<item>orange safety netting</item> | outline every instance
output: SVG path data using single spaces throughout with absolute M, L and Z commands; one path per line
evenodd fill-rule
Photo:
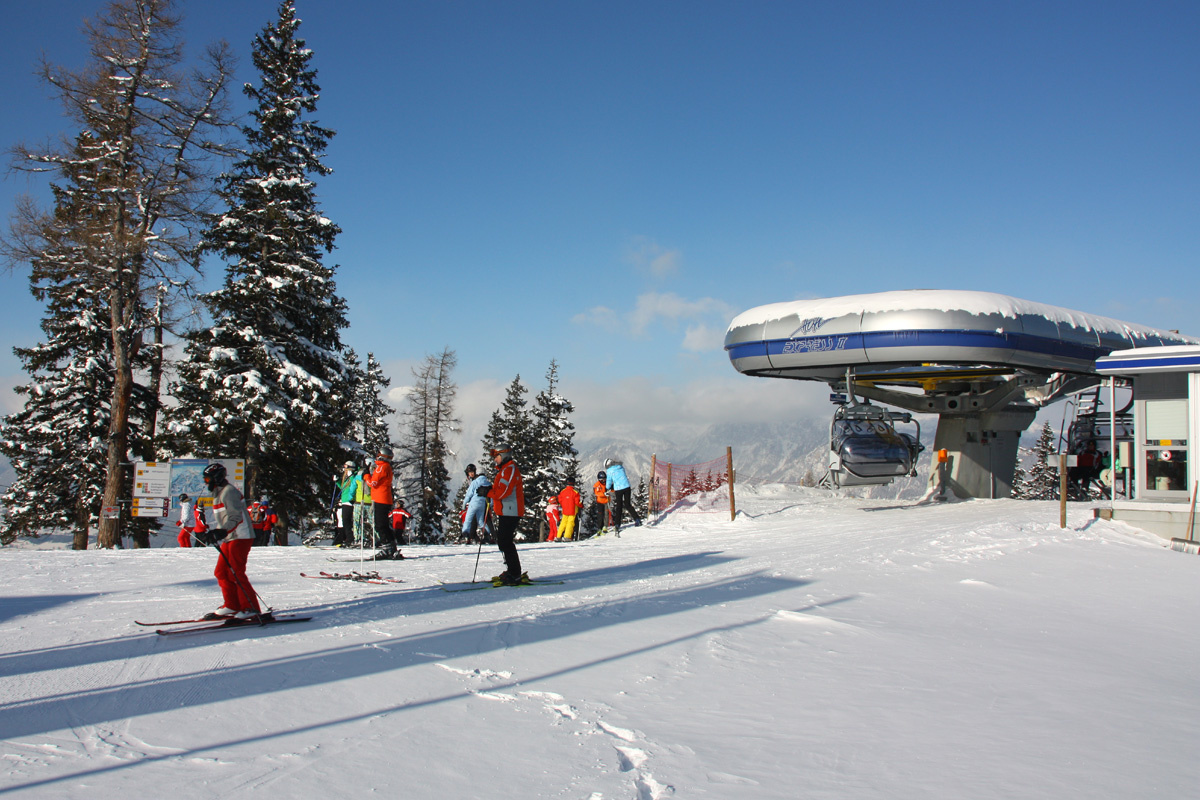
M 664 511 L 673 506 L 683 507 L 687 506 L 698 511 L 718 511 L 729 506 L 728 496 L 701 498 L 702 493 L 711 492 L 729 483 L 729 458 L 724 456 L 704 463 L 683 465 L 656 461 L 649 489 L 649 504 L 651 513 Z

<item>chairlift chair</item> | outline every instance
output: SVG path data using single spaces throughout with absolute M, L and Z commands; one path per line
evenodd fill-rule
M 830 442 L 830 477 L 835 486 L 842 487 L 889 484 L 897 477 L 916 474 L 916 458 L 924 448 L 921 444 L 919 423 L 909 413 L 893 412 L 871 404 L 850 403 L 838 406 L 831 423 Z M 917 425 L 917 435 L 896 432 L 895 422 L 913 423 Z

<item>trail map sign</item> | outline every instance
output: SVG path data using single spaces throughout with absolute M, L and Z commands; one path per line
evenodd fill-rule
M 149 462 L 134 462 L 133 515 L 141 517 L 169 517 L 172 503 L 182 494 L 188 494 L 193 501 L 204 506 L 211 506 L 211 496 L 203 482 L 203 471 L 210 463 L 221 463 L 226 467 L 228 481 L 244 493 L 245 459 L 176 459 L 171 461 Z
M 148 517 L 159 518 L 169 516 L 170 510 L 170 502 L 169 498 L 144 498 L 134 497 L 132 504 L 132 517 Z
M 135 462 L 134 469 L 134 481 L 133 498 L 165 498 L 170 496 L 171 470 L 172 466 L 170 461 L 164 462 Z

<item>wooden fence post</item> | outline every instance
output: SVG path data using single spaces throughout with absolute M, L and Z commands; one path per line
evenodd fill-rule
M 656 472 L 656 454 L 652 454 L 648 496 L 649 512 L 657 512 L 657 496 L 655 476 Z
M 1068 454 L 1064 452 L 1060 454 L 1060 528 L 1067 528 L 1067 505 L 1068 483 Z
M 727 468 L 729 491 L 731 521 L 734 521 L 736 517 L 735 492 L 734 486 L 735 476 L 733 466 L 732 451 L 731 446 L 727 446 Z

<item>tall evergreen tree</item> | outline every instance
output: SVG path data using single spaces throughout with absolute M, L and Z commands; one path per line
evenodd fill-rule
M 209 49 L 206 66 L 189 77 L 179 73 L 184 58 L 172 0 L 114 0 L 97 19 L 84 27 L 91 48 L 87 65 L 75 73 L 43 63 L 40 74 L 59 96 L 69 116 L 81 127 L 73 148 L 67 151 L 35 150 L 22 146 L 14 150 L 18 170 L 55 171 L 67 177 L 66 192 L 81 188 L 94 205 L 86 214 L 39 216 L 30 204 L 23 206 L 6 247 L 6 256 L 22 263 L 64 255 L 58 244 L 70 237 L 76 254 L 73 277 L 86 282 L 107 321 L 110 346 L 94 353 L 109 374 L 110 397 L 106 405 L 104 484 L 100 504 L 114 507 L 129 491 L 128 461 L 137 414 L 135 373 L 147 333 L 154 325 L 148 296 L 179 274 L 180 265 L 195 266 L 195 232 L 210 189 L 206 155 L 223 151 L 213 138 L 226 119 L 223 101 L 232 65 L 224 48 Z M 100 518 L 98 541 L 103 547 L 119 545 L 119 520 Z M 93 188 L 71 183 L 86 172 L 100 182 Z
M 1015 463 L 1011 485 L 1011 490 L 1010 497 L 1014 499 L 1028 499 L 1024 497 L 1025 485 L 1027 481 L 1027 475 L 1022 463 L 1022 454 L 1024 448 L 1019 447 L 1015 457 Z
M 92 165 L 99 162 L 87 157 L 92 148 L 92 138 L 84 133 L 76 146 L 78 160 L 64 170 L 64 182 L 51 187 L 55 200 L 54 219 L 38 225 L 38 236 L 45 237 L 39 255 L 31 260 L 30 289 L 34 297 L 47 305 L 41 325 L 46 341 L 29 348 L 13 348 L 32 381 L 16 390 L 27 398 L 23 409 L 0 422 L 0 449 L 11 461 L 17 478 L 5 492 L 6 528 L 0 535 L 6 544 L 18 535 L 35 535 L 51 527 L 73 528 L 75 549 L 86 549 L 91 527 L 98 519 L 105 474 L 106 442 L 113 388 L 110 319 L 101 293 L 89 278 L 85 262 L 91 230 L 103 184 Z M 151 401 L 144 391 L 136 393 L 142 413 Z
M 648 484 L 643 476 L 639 481 L 637 488 L 632 494 L 631 499 L 633 506 L 638 515 L 644 518 L 648 516 L 649 512 L 649 501 Z
M 1049 422 L 1045 422 L 1033 450 L 1033 462 L 1021 487 L 1019 496 L 1023 499 L 1042 500 L 1056 499 L 1058 497 L 1059 481 L 1057 465 L 1054 459 L 1056 435 Z M 1017 494 L 1014 480 L 1014 497 Z
M 86 549 L 91 526 L 97 521 L 104 480 L 105 450 L 103 445 L 109 425 L 112 377 L 103 360 L 95 358 L 95 353 L 105 353 L 111 338 L 95 297 L 88 304 L 86 294 L 75 294 L 81 287 L 74 281 L 52 286 L 47 315 L 41 323 L 48 340 L 30 348 L 13 348 L 32 382 L 15 390 L 26 397 L 24 408 L 0 422 L 0 451 L 10 460 L 17 477 L 2 497 L 6 525 L 0 536 L 5 545 L 18 535 L 35 536 L 48 529 L 59 527 L 73 529 L 73 549 Z
M 499 446 L 510 448 L 523 473 L 528 469 L 528 459 L 533 429 L 527 411 L 528 402 L 525 397 L 529 390 L 521 383 L 519 373 L 509 385 L 500 408 L 495 411 L 491 417 L 481 444 L 483 452 L 482 462 L 490 471 L 493 462 L 489 454 L 491 450 Z
M 225 285 L 202 298 L 214 324 L 190 336 L 173 390 L 179 402 L 171 414 L 170 429 L 194 455 L 247 457 L 246 494 L 270 494 L 273 507 L 285 522 L 323 508 L 330 478 L 344 457 L 343 442 L 350 438 L 350 396 L 341 332 L 347 325 L 345 301 L 335 293 L 334 268 L 323 263 L 323 253 L 331 252 L 340 229 L 317 209 L 314 178 L 331 173 L 320 159 L 334 133 L 312 121 L 319 95 L 311 52 L 300 37 L 293 0 L 283 0 L 276 20 L 254 38 L 252 60 L 259 74 L 259 85 L 246 84 L 243 91 L 253 101 L 252 124 L 242 129 L 248 147 L 229 173 L 222 176 L 220 192 L 228 210 L 210 221 L 204 247 L 226 261 Z
M 529 424 L 531 433 L 524 452 L 525 461 L 519 462 L 525 474 L 525 494 L 527 506 L 540 512 L 544 509 L 547 499 L 561 491 L 568 478 L 574 482 L 578 477 L 578 454 L 573 444 L 574 426 L 568 417 L 574 410 L 572 403 L 558 392 L 558 364 L 552 359 L 546 373 L 546 387 L 535 396 Z
M 389 429 L 388 417 L 396 410 L 383 401 L 381 394 L 392 382 L 383 372 L 373 353 L 369 351 L 365 367 L 359 364 L 353 349 L 348 349 L 346 360 L 353 376 L 351 380 L 351 413 L 352 439 L 361 449 L 365 456 L 376 456 L 382 447 L 392 445 Z
M 403 493 L 417 497 L 414 525 L 415 535 L 420 542 L 432 542 L 441 540 L 450 509 L 448 459 L 452 456 L 447 439 L 458 430 L 459 421 L 454 415 L 457 387 L 452 378 L 457 359 L 453 350 L 446 348 L 440 354 L 427 356 L 422 365 L 413 371 L 414 385 L 408 396 L 408 408 L 403 412 L 404 428 L 400 455 L 395 464 Z

